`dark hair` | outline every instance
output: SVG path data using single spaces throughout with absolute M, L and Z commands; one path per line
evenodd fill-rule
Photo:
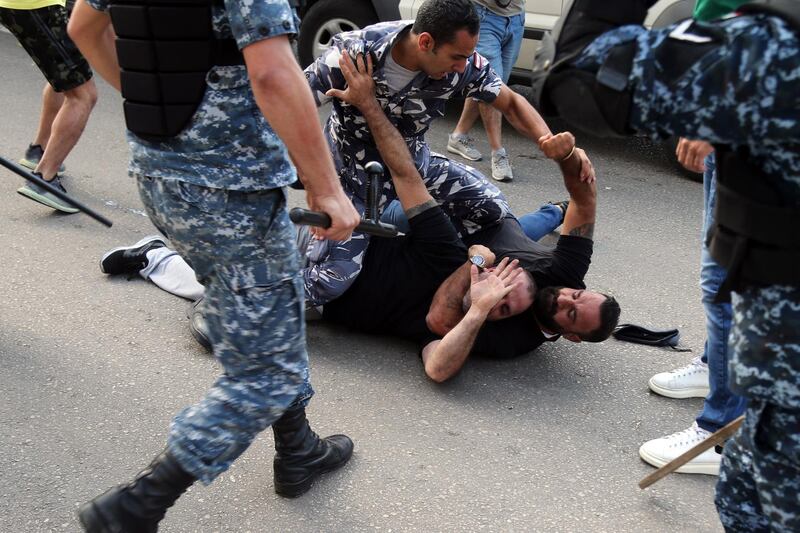
M 620 313 L 620 306 L 614 297 L 604 294 L 605 300 L 600 307 L 600 326 L 591 332 L 585 335 L 581 335 L 581 340 L 588 342 L 601 342 L 607 339 L 611 334 L 618 324 Z
M 432 36 L 436 47 L 440 45 L 453 42 L 458 31 L 465 29 L 473 36 L 478 34 L 480 27 L 480 21 L 471 0 L 426 0 L 419 9 L 412 30 L 417 35 L 426 32 Z

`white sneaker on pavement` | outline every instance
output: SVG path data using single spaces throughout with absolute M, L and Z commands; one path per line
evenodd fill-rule
M 460 135 L 450 134 L 448 138 L 447 151 L 449 152 L 458 154 L 467 159 L 473 161 L 477 161 L 481 159 L 482 155 L 473 145 L 473 139 L 466 135 Z
M 686 366 L 667 372 L 662 372 L 651 377 L 648 383 L 650 389 L 654 392 L 663 396 L 680 399 L 694 397 L 705 398 L 709 392 L 709 374 L 708 365 L 702 362 L 700 357 L 696 357 Z
M 504 148 L 500 148 L 499 150 L 493 152 L 491 164 L 492 172 L 492 178 L 501 182 L 513 180 L 513 175 L 508 156 Z
M 639 455 L 644 461 L 656 467 L 660 467 L 679 456 L 711 435 L 712 433 L 701 428 L 695 422 L 691 427 L 683 431 L 664 437 L 648 441 L 639 448 Z M 721 455 L 712 447 L 676 470 L 679 473 L 718 475 L 720 466 Z

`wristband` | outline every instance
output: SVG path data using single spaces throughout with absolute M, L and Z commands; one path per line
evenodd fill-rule
M 574 153 L 576 148 L 576 145 L 573 145 L 573 146 L 569 153 L 564 157 L 560 160 L 560 162 L 564 162 L 570 158 Z

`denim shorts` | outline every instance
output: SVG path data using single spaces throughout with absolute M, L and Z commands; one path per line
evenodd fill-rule
M 519 56 L 524 30 L 524 13 L 508 17 L 499 15 L 484 7 L 476 4 L 475 8 L 480 20 L 480 34 L 477 46 L 477 51 L 488 60 L 491 66 L 502 80 L 507 83 L 513 66 Z

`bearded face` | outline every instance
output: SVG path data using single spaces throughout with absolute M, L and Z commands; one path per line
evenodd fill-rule
M 545 287 L 538 290 L 535 296 L 533 304 L 533 312 L 539 324 L 548 330 L 555 333 L 561 333 L 562 329 L 558 324 L 555 319 L 558 309 L 558 300 L 559 292 L 564 287 Z

